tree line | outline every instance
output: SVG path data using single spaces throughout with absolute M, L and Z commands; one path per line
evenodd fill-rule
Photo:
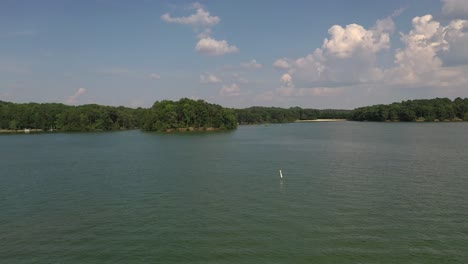
M 135 109 L 121 106 L 117 107 L 92 104 L 77 106 L 73 106 L 55 103 L 27 103 L 21 104 L 0 101 L 0 130 L 16 130 L 31 129 L 47 131 L 105 131 L 125 129 L 142 129 L 150 131 L 193 130 L 218 130 L 233 129 L 237 127 L 237 120 L 234 110 L 225 108 L 199 100 L 192 100 L 185 98 L 176 102 L 167 100 L 155 102 L 150 109 L 139 108 Z
M 357 108 L 353 110 L 337 110 L 331 109 L 321 110 L 296 107 L 287 108 L 267 107 L 253 107 L 242 109 L 231 109 L 208 103 L 202 100 L 193 100 L 185 98 L 176 101 L 164 100 L 160 102 L 155 102 L 152 107 L 135 109 L 121 106 L 117 107 L 92 104 L 77 106 L 73 106 L 56 103 L 14 103 L 0 101 L 0 130 L 12 130 L 35 129 L 47 131 L 103 131 L 125 129 L 141 129 L 149 131 L 220 130 L 235 129 L 238 124 L 282 123 L 300 120 L 327 119 L 331 118 L 358 121 L 468 121 L 468 99 L 457 98 L 453 101 L 447 98 L 441 98 L 418 100 L 410 100 L 384 105 L 376 105 Z
M 288 108 L 266 107 L 252 107 L 244 109 L 234 109 L 224 108 L 219 105 L 208 103 L 202 100 L 193 100 L 184 98 L 177 101 L 165 100 L 155 102 L 149 109 L 139 108 L 135 109 L 121 106 L 117 107 L 92 104 L 77 106 L 73 106 L 56 103 L 13 103 L 0 101 L 0 130 L 13 130 L 34 129 L 48 131 L 104 131 L 124 129 L 141 129 L 149 131 L 162 131 L 209 130 L 222 130 L 235 129 L 238 124 L 283 123 L 299 120 L 323 118 L 348 118 L 351 112 L 350 110 L 331 110 L 304 109 L 297 107 Z
M 142 129 L 150 131 L 168 131 L 177 130 L 181 131 L 186 130 L 225 130 L 237 128 L 237 121 L 235 112 L 230 109 L 224 108 L 219 105 L 208 103 L 202 100 L 194 100 L 183 98 L 176 102 L 167 100 L 164 100 L 160 102 L 155 102 L 152 107 L 145 112 L 142 121 Z
M 424 99 L 418 100 L 409 100 L 398 103 L 394 103 L 386 105 L 376 105 L 357 108 L 352 111 L 349 119 L 355 121 L 430 121 L 468 121 L 468 98 L 461 99 L 463 98 L 458 97 L 453 101 L 447 98 Z
M 285 108 L 269 107 L 252 107 L 244 109 L 235 109 L 239 124 L 249 124 L 272 123 L 282 123 L 293 122 L 299 120 L 331 119 L 348 119 L 352 111 L 350 110 L 342 110 L 328 109 L 324 110 L 312 109 L 305 109 L 298 107 Z
M 93 104 L 78 106 L 72 106 L 55 103 L 43 103 L 45 104 L 31 103 L 19 104 L 0 101 L 0 129 L 9 130 L 34 129 L 48 131 L 52 130 L 69 131 L 90 131 L 126 129 L 133 129 L 141 126 L 141 121 L 138 116 L 145 111 L 142 109 L 133 109 L 125 107 L 115 107 Z

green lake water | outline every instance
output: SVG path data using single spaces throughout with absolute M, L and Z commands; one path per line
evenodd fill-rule
M 373 123 L 337 122 L 333 123 L 299 123 L 264 126 L 241 126 L 233 132 L 178 134 L 165 134 L 130 131 L 102 133 L 67 133 L 0 136 L 0 264 L 27 263 L 236 263 L 468 263 L 468 123 Z M 278 169 L 283 171 L 284 181 L 280 181 Z

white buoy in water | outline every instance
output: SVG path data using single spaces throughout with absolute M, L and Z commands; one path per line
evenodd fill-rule
M 279 171 L 281 181 L 282 179 L 283 181 L 283 177 L 281 169 Z

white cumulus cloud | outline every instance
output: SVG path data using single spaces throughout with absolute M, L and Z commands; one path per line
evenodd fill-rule
M 288 60 L 289 59 L 283 58 L 276 60 L 273 65 L 273 67 L 280 69 L 286 69 L 290 68 L 290 64 Z
M 169 23 L 172 23 L 188 25 L 196 27 L 210 27 L 215 25 L 219 23 L 220 22 L 220 18 L 216 16 L 211 16 L 209 12 L 203 9 L 201 6 L 197 5 L 196 13 L 189 16 L 183 17 L 173 17 L 168 13 L 163 14 L 161 17 L 162 20 Z
M 212 37 L 213 31 L 211 28 L 220 22 L 222 20 L 217 16 L 212 16 L 209 12 L 204 9 L 202 5 L 198 3 L 190 4 L 190 9 L 196 9 L 195 13 L 189 16 L 181 17 L 173 17 L 170 13 L 166 13 L 161 16 L 162 20 L 168 23 L 174 23 L 192 26 L 198 34 L 196 35 L 199 40 L 194 48 L 198 53 L 209 56 L 218 56 L 238 52 L 239 48 L 234 45 L 230 45 L 226 40 L 217 40 Z
M 384 70 L 378 66 L 378 55 L 389 50 L 391 37 L 395 30 L 395 25 L 392 18 L 399 15 L 399 11 L 386 18 L 378 21 L 370 29 L 357 24 L 350 24 L 345 26 L 335 25 L 328 29 L 329 37 L 324 39 L 322 46 L 314 50 L 309 54 L 295 59 L 282 57 L 272 64 L 277 69 L 285 71 L 280 78 L 280 87 L 272 92 L 272 96 L 285 97 L 295 97 L 312 96 L 316 97 L 331 96 L 337 96 L 343 93 L 346 87 L 353 87 L 360 84 L 375 83 L 384 78 Z
M 339 58 L 348 58 L 354 55 L 356 51 L 360 51 L 362 50 L 369 51 L 374 53 L 389 47 L 390 37 L 387 32 L 378 30 L 367 30 L 360 25 L 355 24 L 351 24 L 344 27 L 337 25 L 332 26 L 328 31 L 331 36 L 331 39 L 325 39 L 323 45 L 323 49 L 329 53 Z M 389 30 L 385 26 L 378 29 Z
M 229 45 L 227 41 L 225 40 L 217 40 L 210 37 L 206 38 L 204 38 L 199 40 L 199 41 L 196 45 L 195 50 L 201 54 L 211 56 L 218 56 L 238 52 L 239 50 L 236 46 L 232 45 Z
M 66 102 L 69 104 L 76 104 L 78 100 L 82 95 L 86 94 L 88 90 L 84 88 L 79 88 L 75 93 L 67 98 Z
M 384 50 L 388 50 L 390 45 L 390 35 L 395 30 L 392 18 L 388 18 L 380 20 L 371 28 L 367 29 L 360 25 L 352 24 L 343 27 L 339 25 L 332 26 L 328 31 L 330 37 L 324 39 L 322 47 L 307 55 L 296 59 L 284 58 L 279 59 L 272 65 L 278 69 L 287 70 L 287 73 L 291 78 L 290 84 L 294 81 L 298 86 L 303 87 L 321 86 L 333 84 L 342 86 L 347 84 L 352 85 L 359 83 L 371 82 L 382 77 L 382 70 L 377 67 L 377 54 Z
M 402 88 L 424 88 L 439 89 L 450 88 L 454 90 L 466 89 L 468 81 L 468 20 L 458 19 L 450 21 L 445 25 L 435 20 L 432 15 L 418 16 L 412 19 L 412 29 L 406 33 L 400 33 L 400 38 L 404 47 L 390 51 L 390 39 L 395 29 L 395 25 L 392 19 L 393 15 L 385 19 L 377 21 L 375 25 L 368 29 L 356 24 L 344 26 L 334 25 L 329 30 L 330 37 L 324 40 L 323 45 L 305 56 L 296 59 L 286 58 L 277 59 L 273 66 L 284 71 L 279 80 L 280 88 L 273 90 L 272 95 L 281 97 L 302 96 L 332 96 L 342 94 L 346 88 L 364 90 Z M 394 57 L 393 65 L 383 66 L 378 63 L 378 57 L 383 54 Z
M 458 60 L 465 58 L 464 64 L 468 64 L 468 49 L 461 53 L 459 48 L 465 48 L 468 44 L 468 38 L 464 32 L 468 29 L 468 21 L 464 20 L 453 20 L 446 26 L 441 25 L 441 23 L 433 19 L 432 15 L 419 16 L 412 19 L 413 29 L 407 34 L 402 34 L 401 39 L 405 45 L 403 49 L 398 49 L 395 54 L 395 67 L 390 69 L 386 72 L 388 81 L 394 83 L 421 86 L 438 86 L 440 87 L 452 85 L 466 81 L 466 73 L 463 75 L 463 68 L 459 67 L 445 67 L 444 58 L 448 61 L 454 57 L 458 57 Z M 463 61 L 458 62 L 463 64 Z
M 283 85 L 287 87 L 292 87 L 294 85 L 292 80 L 292 76 L 290 74 L 286 73 L 284 74 L 283 74 L 280 80 Z

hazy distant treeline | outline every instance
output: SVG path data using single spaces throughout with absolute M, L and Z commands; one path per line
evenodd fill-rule
M 468 121 L 468 98 L 457 98 L 453 101 L 447 98 L 434 98 L 436 99 L 413 100 L 409 100 L 398 103 L 394 103 L 387 105 L 376 105 L 357 108 L 353 110 L 349 120 L 360 121 L 446 121 L 462 121 L 460 120 Z
M 237 119 L 240 124 L 248 124 L 271 123 L 282 123 L 293 122 L 297 120 L 333 119 L 345 119 L 349 118 L 352 111 L 350 110 L 337 110 L 329 109 L 325 110 L 309 109 L 303 109 L 299 107 L 286 108 L 266 107 L 252 107 L 244 109 L 236 109 Z

